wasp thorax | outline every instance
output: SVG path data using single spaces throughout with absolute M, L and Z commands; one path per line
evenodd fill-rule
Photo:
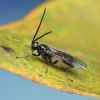
M 31 49 L 33 50 L 37 50 L 38 44 L 39 46 L 38 42 L 34 42 L 34 40 L 31 45 Z

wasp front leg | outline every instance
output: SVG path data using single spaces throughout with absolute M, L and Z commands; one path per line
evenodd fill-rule
M 21 56 L 16 56 L 16 58 L 27 58 L 32 55 L 26 55 L 28 56 L 23 56 L 19 57 Z

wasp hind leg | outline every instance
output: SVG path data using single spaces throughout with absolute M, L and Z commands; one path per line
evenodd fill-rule
M 20 57 L 16 56 L 16 58 L 27 58 L 31 56 L 32 55 L 28 55 L 26 56 L 22 56 Z M 40 54 L 36 54 L 32 53 L 33 56 L 40 56 Z
M 61 65 L 66 75 L 71 82 L 73 82 L 73 81 L 68 75 L 65 68 L 60 61 L 56 60 L 51 64 L 57 64 L 59 62 Z
M 73 81 L 68 75 L 65 68 L 60 61 L 59 61 L 67 77 L 72 83 Z

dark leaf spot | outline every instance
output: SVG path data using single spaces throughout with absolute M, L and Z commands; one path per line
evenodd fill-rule
M 6 46 L 1 46 L 1 48 L 5 51 L 11 53 L 15 51 L 11 48 Z

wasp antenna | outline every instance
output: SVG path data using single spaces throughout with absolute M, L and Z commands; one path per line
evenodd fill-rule
M 38 32 L 41 25 L 43 19 L 46 11 L 46 7 L 45 6 L 43 14 L 38 27 L 35 34 L 33 38 L 33 42 Z
M 36 41 L 46 35 L 51 33 L 53 31 L 50 31 L 46 33 L 34 40 L 35 41 Z

